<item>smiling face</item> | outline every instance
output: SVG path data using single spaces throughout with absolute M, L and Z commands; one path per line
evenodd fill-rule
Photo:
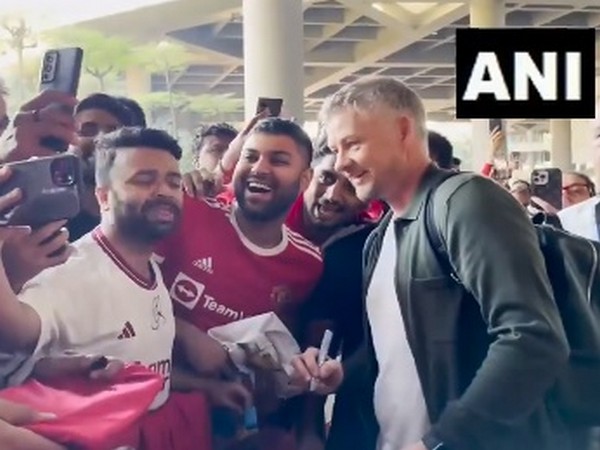
M 329 147 L 336 153 L 336 170 L 346 177 L 354 187 L 357 198 L 364 202 L 379 198 L 388 201 L 393 200 L 398 185 L 402 183 L 404 174 L 411 172 L 411 156 L 408 148 L 414 144 L 416 138 L 414 124 L 409 117 L 384 106 L 361 110 L 351 107 L 346 107 L 333 112 L 328 119 L 326 126 Z
M 354 222 L 367 205 L 357 198 L 354 188 L 348 179 L 334 170 L 336 155 L 326 155 L 320 159 L 314 167 L 313 175 L 309 185 L 303 195 L 306 217 L 313 226 L 325 229 L 329 228 L 333 229 Z
M 307 186 L 311 173 L 302 150 L 295 141 L 286 135 L 256 132 L 252 134 L 246 139 L 240 159 L 237 164 L 233 177 L 233 184 L 236 200 L 242 212 L 247 219 L 255 221 L 267 221 L 284 218 L 302 190 Z

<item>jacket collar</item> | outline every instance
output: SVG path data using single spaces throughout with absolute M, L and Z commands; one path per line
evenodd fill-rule
M 418 218 L 427 200 L 430 191 L 437 182 L 438 177 L 444 172 L 434 165 L 430 164 L 423 175 L 412 199 L 404 213 L 397 218 L 400 220 L 406 220 L 413 221 Z

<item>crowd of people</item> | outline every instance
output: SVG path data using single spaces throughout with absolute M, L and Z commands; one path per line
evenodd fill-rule
M 563 174 L 563 212 L 534 197 L 527 180 L 497 180 L 491 160 L 478 175 L 462 171 L 448 139 L 427 127 L 425 107 L 417 94 L 397 79 L 376 76 L 347 84 L 326 100 L 321 112 L 319 134 L 313 141 L 299 123 L 262 111 L 239 131 L 227 123 L 202 127 L 194 142 L 194 171 L 182 174 L 178 164 L 184 150 L 168 132 L 147 127 L 143 110 L 133 100 L 100 93 L 79 100 L 57 92 L 44 92 L 26 104 L 9 120 L 4 102 L 0 103 L 0 132 L 4 132 L 0 186 L 11 179 L 11 163 L 57 154 L 41 144 L 48 135 L 63 140 L 82 164 L 81 209 L 76 217 L 36 227 L 0 226 L 0 372 L 5 392 L 35 380 L 51 385 L 62 378 L 98 384 L 108 392 L 129 364 L 142 365 L 162 380 L 160 389 L 118 447 L 157 450 L 285 449 L 444 450 L 578 450 L 594 444 L 586 428 L 575 427 L 565 421 L 551 392 L 568 359 L 570 350 L 533 224 L 540 212 L 543 221 L 599 241 L 597 215 L 591 232 L 581 231 L 582 217 L 592 214 L 599 203 L 592 178 L 580 173 Z M 210 336 L 210 329 L 266 313 L 275 313 L 301 347 L 288 377 L 300 394 L 285 400 L 274 394 L 272 374 L 255 366 L 251 382 L 236 373 L 229 350 Z M 69 448 L 69 429 L 62 441 L 37 431 L 36 424 L 62 421 L 50 403 L 45 410 L 5 399 L 0 389 L 0 449 L 55 450 Z M 454 273 L 445 273 L 429 240 L 427 219 L 430 204 Z M 25 199 L 17 188 L 0 197 L 0 211 L 6 213 Z M 325 329 L 333 331 L 333 343 L 324 361 L 319 349 Z M 256 411 L 257 429 L 244 424 L 249 410 Z M 324 403 L 331 394 L 336 395 L 332 415 Z

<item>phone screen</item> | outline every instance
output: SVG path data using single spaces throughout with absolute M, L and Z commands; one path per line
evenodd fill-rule
M 272 117 L 278 117 L 281 113 L 283 101 L 281 98 L 259 98 L 258 100 L 256 112 L 258 114 L 265 109 L 269 108 L 269 115 Z
M 499 130 L 500 132 L 502 129 L 502 119 L 489 119 L 489 131 L 492 132 Z

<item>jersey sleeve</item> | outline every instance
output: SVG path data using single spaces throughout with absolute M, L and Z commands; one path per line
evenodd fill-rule
M 62 330 L 68 330 L 73 317 L 69 312 L 74 301 L 81 300 L 77 299 L 77 295 L 73 280 L 66 276 L 66 271 L 57 269 L 48 269 L 26 284 L 19 295 L 19 300 L 33 308 L 40 318 L 41 326 L 37 344 L 32 354 L 22 360 L 19 365 L 9 377 L 9 385 L 20 384 L 26 380 L 34 369 L 36 362 L 45 357 L 60 351 L 59 346 L 62 340 Z

